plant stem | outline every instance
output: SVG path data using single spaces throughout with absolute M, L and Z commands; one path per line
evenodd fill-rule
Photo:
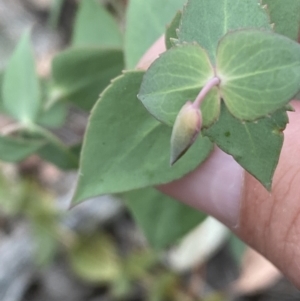
M 201 105 L 206 96 L 210 91 L 212 88 L 220 84 L 221 80 L 217 77 L 215 76 L 207 82 L 198 95 L 193 103 L 193 105 L 195 108 L 199 108 Z

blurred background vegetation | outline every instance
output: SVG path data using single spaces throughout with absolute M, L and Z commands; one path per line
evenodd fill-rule
M 0 0 L 0 91 L 2 86 L 3 75 L 14 50 L 26 30 L 31 28 L 31 39 L 36 61 L 36 68 L 42 90 L 42 109 L 37 121 L 43 130 L 40 137 L 31 137 L 21 131 L 3 104 L 0 93 L 0 267 L 0 301 L 103 301 L 118 300 L 173 301 L 264 300 L 300 300 L 300 294 L 272 265 L 229 233 L 227 229 L 215 220 L 162 195 L 153 189 L 138 190 L 122 195 L 110 195 L 94 198 L 69 210 L 77 176 L 76 172 L 82 139 L 90 110 L 105 87 L 125 69 L 133 69 L 148 47 L 163 33 L 175 14 L 185 1 L 181 0 L 8 0 Z

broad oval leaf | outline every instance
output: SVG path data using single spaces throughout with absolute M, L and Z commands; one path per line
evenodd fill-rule
M 111 79 L 119 75 L 124 67 L 123 54 L 121 50 L 113 49 L 107 49 L 88 47 L 80 47 L 78 48 L 72 48 L 61 53 L 54 58 L 52 67 L 53 81 L 54 79 L 53 88 L 54 96 L 59 99 L 64 100 L 70 100 L 80 107 L 89 111 L 93 106 L 104 88 L 109 84 Z
M 176 118 L 178 113 L 184 104 L 188 101 L 194 101 L 200 91 L 207 81 L 214 76 L 214 70 L 205 51 L 197 45 L 180 45 L 162 54 L 150 67 L 144 76 L 138 97 L 151 114 L 160 121 L 170 126 L 174 124 Z M 205 111 L 203 115 L 203 126 L 207 126 L 216 120 L 219 114 L 219 104 L 220 100 L 217 89 L 213 89 L 206 98 L 203 104 Z
M 21 122 L 25 124 L 34 122 L 38 116 L 41 104 L 41 95 L 39 82 L 35 67 L 35 61 L 33 51 L 31 46 L 29 30 L 21 39 L 14 52 L 9 62 L 6 70 L 4 74 L 3 85 L 3 101 L 5 110 L 12 116 Z
M 167 23 L 169 24 L 177 11 L 182 8 L 186 0 L 153 0 L 149 1 L 137 0 L 130 0 L 127 12 L 126 19 L 127 23 L 125 35 L 125 53 L 126 69 L 134 69 L 136 65 L 142 56 L 147 50 L 165 31 Z
M 210 57 L 213 63 L 215 62 L 217 46 L 220 39 L 228 32 L 239 29 L 246 28 L 258 28 L 271 29 L 268 14 L 260 4 L 255 0 L 235 0 L 231 1 L 223 0 L 189 0 L 183 12 L 181 24 L 179 29 L 178 36 L 180 42 L 196 42 L 208 51 Z
M 207 136 L 221 148 L 225 152 L 233 156 L 238 163 L 257 179 L 269 190 L 271 189 L 273 175 L 278 162 L 283 142 L 283 132 L 288 122 L 288 118 L 286 113 L 286 109 L 282 109 L 276 112 L 271 116 L 260 119 L 254 122 L 242 122 L 237 119 L 229 112 L 223 103 L 220 118 L 210 129 L 204 130 L 203 134 Z
M 283 36 L 264 31 L 254 30 L 242 30 L 236 32 L 227 34 L 221 41 L 218 48 L 217 57 L 217 73 L 222 81 L 220 86 L 221 94 L 230 112 L 236 117 L 242 120 L 254 120 L 273 112 L 287 104 L 300 90 L 300 45 L 293 41 Z
M 96 46 L 118 48 L 122 48 L 122 38 L 120 30 L 116 22 L 109 12 L 96 0 L 82 0 L 79 6 L 79 10 L 76 17 L 72 43 L 74 47 L 75 46 Z
M 199 224 L 206 218 L 205 214 L 183 204 L 163 194 L 152 188 L 145 188 L 147 189 L 138 190 L 126 193 L 123 197 L 125 198 L 126 204 L 144 233 L 152 247 L 156 249 L 162 249 L 176 243 L 185 235 Z
M 92 111 L 84 141 L 80 164 L 79 178 L 73 203 L 78 203 L 88 198 L 98 195 L 112 193 L 118 193 L 135 189 L 166 183 L 179 178 L 191 171 L 203 161 L 211 153 L 212 145 L 208 138 L 199 138 L 189 150 L 183 159 L 171 168 L 169 163 L 170 139 L 172 129 L 156 121 L 145 109 L 136 96 L 140 86 L 144 72 L 136 71 L 127 73 L 113 81 L 112 85 L 106 89 Z

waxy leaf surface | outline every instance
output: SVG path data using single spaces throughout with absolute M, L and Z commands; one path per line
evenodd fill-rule
M 208 51 L 213 63 L 215 62 L 217 46 L 219 41 L 227 32 L 243 28 L 260 28 L 271 29 L 268 15 L 265 9 L 254 0 L 231 1 L 225 0 L 189 0 L 183 12 L 181 24 L 179 29 L 178 36 L 180 42 L 196 42 Z
M 144 72 L 137 71 L 126 73 L 115 80 L 103 93 L 93 110 L 89 122 L 81 155 L 79 178 L 74 201 L 76 203 L 97 195 L 122 192 L 165 183 L 180 178 L 200 164 L 211 152 L 212 144 L 209 139 L 200 137 L 187 153 L 183 159 L 171 168 L 169 163 L 171 128 L 160 123 L 151 116 L 136 97 L 141 83 Z
M 300 45 L 293 41 L 283 36 L 265 31 L 253 30 L 244 30 L 227 34 L 221 41 L 218 48 L 217 59 L 217 73 L 221 79 L 221 94 L 230 112 L 236 117 L 243 120 L 254 120 L 273 112 L 287 104 L 300 90 Z
M 37 118 L 41 104 L 41 95 L 38 77 L 35 68 L 35 61 L 30 39 L 30 34 L 28 31 L 21 39 L 14 52 L 9 62 L 3 78 L 3 102 L 5 111 L 18 120 L 23 123 L 31 123 Z
M 149 68 L 144 77 L 138 97 L 151 114 L 160 121 L 168 125 L 172 126 L 178 113 L 184 104 L 188 101 L 194 101 L 200 91 L 207 81 L 214 76 L 214 71 L 211 65 L 208 57 L 205 51 L 197 45 L 183 45 L 171 49 L 159 57 Z M 220 100 L 217 89 L 213 89 L 207 96 L 203 104 L 205 108 L 205 112 L 203 112 L 203 126 L 207 126 L 216 120 L 219 114 L 219 104 Z
M 280 110 L 269 117 L 266 117 L 254 122 L 243 122 L 233 117 L 224 104 L 222 104 L 222 111 L 219 119 L 209 130 L 204 130 L 203 134 L 209 137 L 225 152 L 233 156 L 237 162 L 262 183 L 267 189 L 271 188 L 273 175 L 278 162 L 280 153 L 283 143 L 283 136 L 282 131 L 285 129 L 288 119 L 285 109 Z
M 151 245 L 152 246 L 157 249 L 163 249 L 175 243 L 204 220 L 206 215 L 165 195 L 152 188 L 147 188 L 126 193 L 124 196 L 126 204 Z
M 271 23 L 273 23 L 275 32 L 286 36 L 298 42 L 299 35 L 300 17 L 300 0 L 262 0 L 262 3 L 267 5 L 267 11 L 269 12 L 271 19 Z

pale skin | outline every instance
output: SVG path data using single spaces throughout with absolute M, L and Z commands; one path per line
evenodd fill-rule
M 267 258 L 285 274 L 296 286 L 300 289 L 300 101 L 291 101 L 296 112 L 289 112 L 289 123 L 284 133 L 284 143 L 279 162 L 275 174 L 271 193 L 267 191 L 259 182 L 241 168 L 227 155 L 217 148 L 207 160 L 193 172 L 174 182 L 158 187 L 161 191 L 199 210 L 207 212 L 222 221 L 244 241 Z M 138 69 L 147 69 L 160 53 L 166 51 L 163 36 L 149 49 L 138 64 Z

